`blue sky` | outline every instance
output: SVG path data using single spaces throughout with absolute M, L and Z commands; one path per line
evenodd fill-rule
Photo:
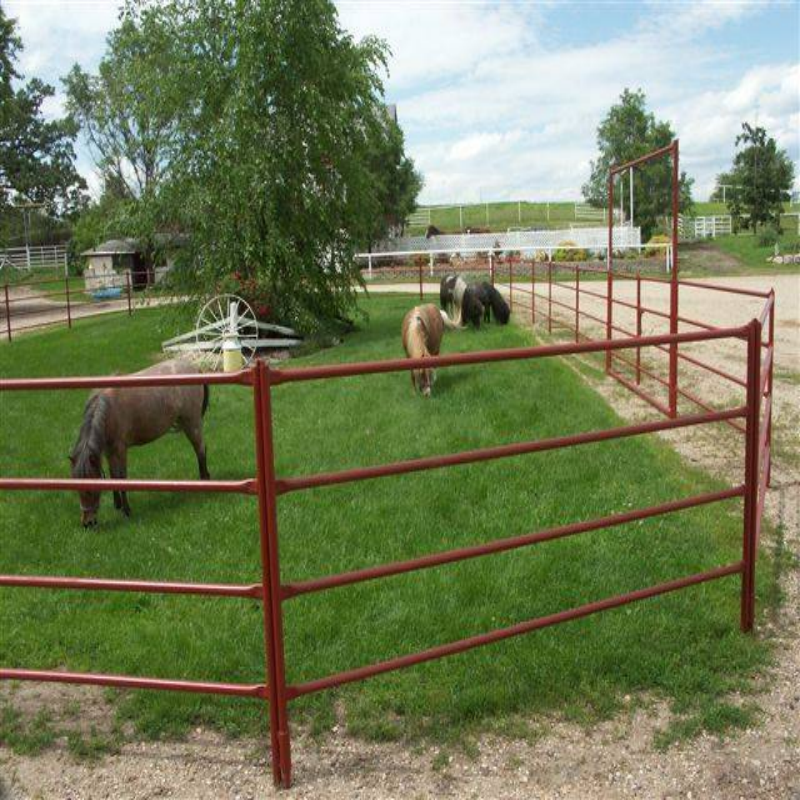
M 716 174 L 730 165 L 741 121 L 759 121 L 791 155 L 800 179 L 800 2 L 635 2 L 619 3 L 380 1 L 339 0 L 341 24 L 357 38 L 372 33 L 386 39 L 393 51 L 386 83 L 387 101 L 396 102 L 409 149 L 425 179 L 422 201 L 440 203 L 508 199 L 577 199 L 595 153 L 595 130 L 601 118 L 625 87 L 643 89 L 656 116 L 670 121 L 681 140 L 682 165 L 695 179 L 695 197 L 705 200 Z M 102 56 L 105 35 L 116 23 L 117 2 L 107 0 L 1 0 L 7 13 L 18 18 L 25 49 L 21 65 L 26 75 L 37 75 L 60 87 L 59 80 L 76 60 L 91 71 Z M 97 186 L 88 152 L 82 147 L 79 166 L 93 186 Z M 57 115 L 64 100 L 59 94 L 47 108 Z

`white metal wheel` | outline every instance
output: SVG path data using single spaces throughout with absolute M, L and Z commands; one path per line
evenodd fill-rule
M 227 335 L 235 335 L 241 344 L 243 359 L 247 365 L 255 355 L 259 329 L 255 314 L 249 304 L 242 298 L 234 294 L 222 294 L 214 297 L 203 306 L 198 314 L 195 335 L 195 340 L 203 352 L 221 357 L 223 343 Z

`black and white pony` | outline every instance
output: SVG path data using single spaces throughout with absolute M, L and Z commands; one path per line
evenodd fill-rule
M 440 286 L 440 304 L 442 309 L 450 313 L 456 325 L 462 326 L 468 323 L 479 329 L 484 314 L 484 306 L 478 298 L 473 287 L 468 286 L 465 280 L 459 275 L 446 275 L 442 280 Z
M 488 282 L 474 283 L 471 288 L 484 308 L 484 321 L 489 322 L 492 315 L 499 324 L 504 325 L 508 323 L 510 316 L 510 308 L 501 294 L 491 283 Z

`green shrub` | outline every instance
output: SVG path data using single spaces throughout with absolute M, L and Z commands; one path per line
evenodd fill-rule
M 664 249 L 663 245 L 671 243 L 671 238 L 664 234 L 656 234 L 650 238 L 646 245 L 657 245 L 659 246 L 646 247 L 644 251 L 644 256 L 650 258 L 659 256 L 664 257 Z
M 779 232 L 774 228 L 764 228 L 758 237 L 758 246 L 766 248 L 769 247 L 773 247 L 779 242 Z
M 577 248 L 574 241 L 566 240 L 559 243 L 558 247 L 553 254 L 553 260 L 559 262 L 582 262 L 588 260 L 589 255 L 587 249 Z

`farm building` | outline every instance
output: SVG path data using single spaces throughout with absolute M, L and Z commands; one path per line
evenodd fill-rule
M 154 265 L 148 265 L 140 242 L 131 238 L 111 239 L 81 253 L 87 261 L 84 277 L 87 291 L 92 291 L 119 284 L 119 278 L 130 272 L 133 288 L 143 288 L 157 283 L 172 266 L 174 258 L 174 251 L 180 244 L 179 238 L 166 234 L 156 236 L 156 244 L 161 252 Z

